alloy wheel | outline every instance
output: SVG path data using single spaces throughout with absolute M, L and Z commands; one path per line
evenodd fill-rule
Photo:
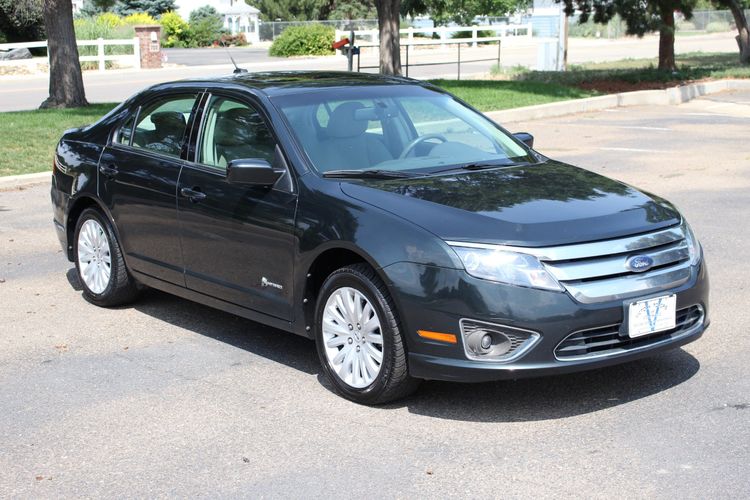
M 77 245 L 77 256 L 81 279 L 83 280 L 87 288 L 94 294 L 100 294 L 104 292 L 109 284 L 112 270 L 112 259 L 109 241 L 105 230 L 100 223 L 93 219 L 87 219 L 80 228 Z
M 383 338 L 380 320 L 375 309 L 368 299 L 359 290 L 349 287 L 343 287 L 335 290 L 328 298 L 322 317 L 322 336 L 325 344 L 324 348 L 327 360 L 336 375 L 347 385 L 354 388 L 364 388 L 372 384 L 380 372 L 383 361 Z

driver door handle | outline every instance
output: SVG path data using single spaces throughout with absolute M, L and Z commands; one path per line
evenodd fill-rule
M 203 200 L 208 196 L 197 188 L 182 188 L 180 191 L 181 195 L 189 199 L 193 202 L 198 202 Z
M 115 177 L 118 173 L 118 169 L 113 166 L 107 165 L 100 165 L 99 168 L 99 172 L 103 175 L 109 178 L 111 178 Z

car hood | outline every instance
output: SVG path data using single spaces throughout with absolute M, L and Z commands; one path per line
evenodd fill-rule
M 630 186 L 583 169 L 552 160 L 538 165 L 509 167 L 419 178 L 341 182 L 341 189 L 348 196 L 383 209 L 420 226 L 445 240 L 480 242 L 535 247 L 587 242 L 647 232 L 680 223 L 680 215 L 674 207 L 663 199 L 640 191 Z

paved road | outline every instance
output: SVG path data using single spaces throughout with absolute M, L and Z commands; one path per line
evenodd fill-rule
M 209 49 L 167 50 L 170 63 L 188 64 L 156 70 L 134 71 L 87 72 L 84 76 L 86 95 L 90 102 L 119 102 L 147 86 L 166 81 L 187 78 L 200 78 L 230 74 L 233 69 L 224 49 Z M 610 61 L 628 58 L 655 57 L 658 52 L 658 39 L 654 35 L 639 39 L 600 40 L 590 39 L 570 39 L 569 62 L 575 64 L 591 61 Z M 341 55 L 312 58 L 270 58 L 261 48 L 231 48 L 231 53 L 248 71 L 295 70 L 346 70 L 346 59 Z M 48 79 L 46 74 L 32 77 L 0 77 L 0 112 L 36 108 L 48 95 Z M 677 37 L 676 52 L 681 53 L 700 51 L 709 52 L 736 52 L 737 48 L 731 33 L 689 37 Z M 516 40 L 503 43 L 501 59 L 504 66 L 535 66 L 537 58 L 537 41 Z M 422 79 L 443 77 L 455 79 L 457 69 L 455 63 L 443 65 L 415 67 L 410 69 L 409 76 Z M 449 50 L 427 49 L 412 53 L 409 60 L 413 64 L 455 61 L 457 56 L 454 48 Z M 462 63 L 462 77 L 486 75 L 495 62 Z M 496 58 L 497 47 L 480 47 L 472 50 L 462 49 L 462 60 Z M 377 65 L 376 53 L 363 56 L 362 66 Z
M 62 256 L 52 230 L 47 185 L 0 194 L 0 497 L 237 497 L 579 497 L 747 498 L 750 494 L 747 469 L 750 458 L 750 389 L 747 243 L 750 239 L 750 181 L 747 139 L 750 92 L 709 96 L 678 107 L 629 108 L 508 126 L 534 133 L 539 150 L 667 196 L 681 207 L 703 241 L 712 276 L 712 327 L 701 341 L 650 359 L 587 373 L 552 378 L 473 385 L 429 382 L 407 401 L 380 408 L 360 407 L 335 396 L 321 377 L 312 342 L 157 292 L 148 293 L 132 307 L 103 310 L 84 302 L 70 264 Z

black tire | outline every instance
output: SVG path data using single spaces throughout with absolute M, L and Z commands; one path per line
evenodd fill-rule
M 371 405 L 384 403 L 403 398 L 413 393 L 419 385 L 420 380 L 411 377 L 408 372 L 407 353 L 396 309 L 385 285 L 372 268 L 365 264 L 354 264 L 334 271 L 325 281 L 318 295 L 315 316 L 315 337 L 318 354 L 325 374 L 338 394 L 357 403 Z M 383 358 L 379 372 L 371 384 L 363 388 L 356 388 L 343 381 L 334 370 L 326 355 L 322 327 L 324 309 L 328 299 L 335 291 L 344 287 L 351 287 L 360 292 L 375 309 L 381 324 Z
M 73 243 L 76 269 L 83 290 L 83 294 L 86 299 L 96 305 L 104 307 L 123 305 L 132 302 L 137 297 L 139 289 L 135 281 L 128 271 L 122 255 L 121 249 L 111 224 L 98 208 L 86 208 L 77 220 Z M 85 222 L 94 219 L 104 230 L 110 250 L 111 268 L 109 282 L 101 293 L 96 293 L 88 287 L 82 275 L 78 256 L 80 231 Z

